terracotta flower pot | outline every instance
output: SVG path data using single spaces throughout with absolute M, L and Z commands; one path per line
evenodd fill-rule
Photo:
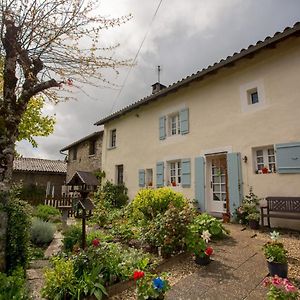
M 230 214 L 228 213 L 222 213 L 223 224 L 224 223 L 229 223 L 230 221 Z
M 210 256 L 206 255 L 204 257 L 198 256 L 195 257 L 195 260 L 196 264 L 201 265 L 208 265 L 211 261 Z
M 288 264 L 286 263 L 280 263 L 272 262 L 268 262 L 268 266 L 269 272 L 271 276 L 275 276 L 276 275 L 282 278 L 287 278 L 288 270 Z

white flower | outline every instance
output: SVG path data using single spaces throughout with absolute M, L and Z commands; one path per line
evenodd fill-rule
M 202 232 L 201 238 L 207 243 L 210 241 L 211 234 L 210 233 L 208 230 L 206 230 Z
M 270 233 L 271 237 L 271 240 L 276 241 L 279 239 L 279 232 L 273 231 L 274 232 Z

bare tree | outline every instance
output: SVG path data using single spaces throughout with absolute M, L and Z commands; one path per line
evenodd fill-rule
M 0 54 L 4 61 L 3 74 L 3 95 L 0 99 L 0 191 L 8 190 L 11 179 L 15 142 L 18 135 L 18 126 L 25 111 L 30 98 L 42 92 L 46 98 L 56 102 L 61 100 L 60 93 L 64 86 L 73 85 L 73 80 L 78 85 L 108 83 L 103 74 L 103 69 L 108 68 L 117 71 L 117 67 L 129 65 L 129 60 L 119 60 L 109 56 L 106 51 L 113 50 L 116 46 L 105 48 L 98 47 L 101 30 L 122 24 L 130 19 L 130 15 L 124 17 L 109 19 L 95 14 L 98 0 L 1 0 L 1 6 L 0 33 L 1 37 Z

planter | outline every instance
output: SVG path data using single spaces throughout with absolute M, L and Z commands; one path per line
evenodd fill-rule
M 208 265 L 211 261 L 210 257 L 206 255 L 204 257 L 196 256 L 195 259 L 196 264 L 201 265 Z
M 255 220 L 249 220 L 249 224 L 250 228 L 255 230 L 259 229 L 259 221 Z
M 230 221 L 230 214 L 228 213 L 222 213 L 223 224 L 224 223 L 229 223 Z
M 156 299 L 160 300 L 164 300 L 165 299 L 164 295 L 161 295 L 157 298 L 149 297 L 148 300 L 156 300 L 154 299 L 158 300 Z
M 286 263 L 280 263 L 272 262 L 268 262 L 268 266 L 269 272 L 271 276 L 275 276 L 276 275 L 282 278 L 287 278 L 288 270 L 288 264 Z

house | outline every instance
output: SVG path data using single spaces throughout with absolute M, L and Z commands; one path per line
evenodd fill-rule
M 101 170 L 102 145 L 103 131 L 97 131 L 74 142 L 60 150 L 60 152 L 68 151 L 67 160 L 67 182 L 71 180 L 71 179 L 77 171 L 81 171 L 93 173 L 97 171 Z
M 33 158 L 15 158 L 13 164 L 13 168 L 12 181 L 17 184 L 21 183 L 23 187 L 27 190 L 26 194 L 34 197 L 39 195 L 33 195 L 37 193 L 44 199 L 46 195 L 47 196 L 60 197 L 62 194 L 62 187 L 65 183 L 66 177 L 67 166 L 65 162 L 58 160 L 53 160 Z
M 251 186 L 259 197 L 274 196 L 300 196 L 300 42 L 300 22 L 294 26 L 256 43 L 202 70 L 166 87 L 159 83 L 154 84 L 152 94 L 98 121 L 95 125 L 104 125 L 102 166 L 107 178 L 117 183 L 124 182 L 128 189 L 129 197 L 133 198 L 140 188 L 168 186 L 192 199 L 196 200 L 200 209 L 218 215 L 227 212 L 233 213 Z

